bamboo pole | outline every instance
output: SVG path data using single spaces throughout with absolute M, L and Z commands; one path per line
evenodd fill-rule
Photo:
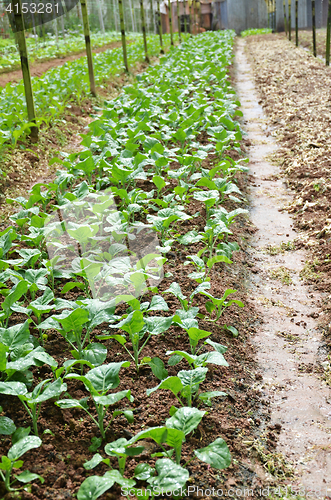
M 14 20 L 16 33 L 15 34 L 19 50 L 22 70 L 25 95 L 27 107 L 28 121 L 36 124 L 36 119 L 32 86 L 31 79 L 25 35 L 24 18 L 23 19 L 21 0 L 12 0 L 11 4 L 14 15 Z M 38 126 L 31 126 L 30 138 L 33 142 L 37 142 L 38 138 Z
M 327 28 L 326 47 L 326 66 L 329 66 L 330 64 L 330 42 L 331 22 L 331 0 L 329 0 L 328 5 L 328 13 Z
M 163 42 L 162 35 L 162 28 L 161 19 L 160 4 L 160 0 L 157 0 L 158 19 L 158 27 L 160 42 L 160 53 L 163 54 L 164 54 Z
M 85 39 L 86 51 L 88 65 L 88 69 L 90 85 L 90 91 L 93 96 L 96 96 L 96 90 L 94 74 L 92 54 L 91 45 L 89 24 L 87 8 L 86 0 L 80 0 L 82 14 L 83 20 L 84 35 Z
M 316 47 L 316 23 L 315 4 L 315 0 L 312 0 L 312 23 L 313 41 L 313 51 L 315 58 L 317 54 Z
M 142 27 L 144 46 L 145 56 L 145 60 L 147 63 L 151 63 L 150 62 L 148 55 L 147 40 L 146 32 L 145 15 L 144 11 L 143 0 L 140 0 L 140 4 L 141 18 Z
M 172 14 L 171 4 L 170 0 L 168 0 L 169 19 L 170 34 L 171 42 L 171 46 L 174 46 L 173 35 L 173 31 Z
M 296 47 L 298 47 L 299 43 L 298 26 L 298 0 L 295 0 L 295 24 L 296 42 Z
M 134 13 L 132 4 L 132 0 L 129 0 L 129 5 L 131 16 L 131 22 L 132 28 L 132 32 L 135 32 L 136 31 L 135 24 Z
M 122 41 L 123 59 L 125 70 L 128 74 L 129 73 L 129 69 L 128 65 L 127 56 L 126 39 L 125 30 L 124 16 L 123 7 L 123 0 L 118 0 L 119 11 L 120 21 L 121 37 Z
M 292 28 L 291 19 L 291 0 L 288 0 L 288 7 L 289 13 L 288 17 L 289 21 L 289 39 L 291 42 L 291 32 Z
M 186 0 L 183 0 L 184 14 L 184 30 L 187 35 L 188 30 L 187 29 L 187 25 L 186 10 Z
M 155 22 L 154 7 L 153 0 L 150 0 L 151 8 L 151 33 L 155 34 Z
M 179 4 L 179 0 L 177 0 L 177 17 L 178 29 L 179 43 L 181 43 L 182 42 L 181 37 L 181 30 L 180 15 Z
M 284 18 L 284 24 L 285 34 L 287 38 L 287 20 L 286 9 L 286 5 L 285 0 L 283 0 L 283 4 Z

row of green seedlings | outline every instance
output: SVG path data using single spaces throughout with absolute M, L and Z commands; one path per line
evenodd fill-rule
M 37 118 L 37 126 L 53 124 L 62 120 L 65 113 L 72 103 L 80 105 L 89 92 L 89 82 L 85 56 L 74 61 L 68 61 L 64 65 L 51 69 L 39 78 L 33 77 L 32 82 Z M 29 131 L 31 124 L 27 121 L 26 104 L 23 81 L 14 86 L 10 83 L 0 92 L 0 149 L 17 146 L 17 141 Z M 119 74 L 119 70 L 122 66 L 122 52 L 120 47 L 97 54 L 93 54 L 94 73 L 96 85 L 102 86 L 111 76 Z M 127 49 L 128 61 L 131 66 L 144 59 L 144 47 L 141 37 L 137 37 L 136 41 L 129 44 Z M 157 35 L 150 35 L 148 39 L 150 55 L 154 56 L 159 54 L 159 44 Z M 170 35 L 165 35 L 164 40 L 165 48 L 170 46 Z
M 103 344 L 89 342 L 94 328 L 105 322 L 127 334 L 132 345 L 132 352 L 127 349 L 127 354 L 133 359 L 138 373 L 141 364 L 148 364 L 161 383 L 149 392 L 159 389 L 171 390 L 182 405 L 183 414 L 201 416 L 196 425 L 202 418 L 201 411 L 191 406 L 198 403 L 210 403 L 211 398 L 225 393 L 199 393 L 199 386 L 205 379 L 209 363 L 226 366 L 224 357 L 225 347 L 208 339 L 199 347 L 199 342 L 211 334 L 198 328 L 199 309 L 191 304 L 197 293 L 207 296 L 207 310 L 215 322 L 219 319 L 225 307 L 242 302 L 227 299 L 234 290 L 227 290 L 221 299 L 209 294 L 211 269 L 219 262 L 231 263 L 230 257 L 236 245 L 225 241 L 235 216 L 243 212 L 241 208 L 229 213 L 221 205 L 225 196 L 239 200 L 240 193 L 234 181 L 235 172 L 244 169 L 240 163 L 223 157 L 223 152 L 231 145 L 239 147 L 240 131 L 233 119 L 237 105 L 229 91 L 224 66 L 230 55 L 232 37 L 225 33 L 204 35 L 198 43 L 191 41 L 165 61 L 159 74 L 152 69 L 137 86 L 126 89 L 124 96 L 109 105 L 101 119 L 91 125 L 92 132 L 83 139 L 87 150 L 64 161 L 67 170 L 60 172 L 55 181 L 46 186 L 39 184 L 34 187 L 29 200 L 19 199 L 23 209 L 12 217 L 22 234 L 10 227 L 1 235 L 2 259 L 2 283 L 5 299 L 2 305 L 1 357 L 3 372 L 2 393 L 16 395 L 22 402 L 32 418 L 34 430 L 38 434 L 37 422 L 42 402 L 57 397 L 56 404 L 63 408 L 78 407 L 87 412 L 97 425 L 103 439 L 107 430 L 104 424 L 107 408 L 124 398 L 132 400 L 130 391 L 106 394 L 119 385 L 119 369 L 128 362 L 103 364 L 108 352 Z M 50 202 L 56 210 L 76 200 L 83 201 L 87 194 L 110 186 L 113 193 L 122 197 L 121 212 L 103 210 L 112 239 L 110 247 L 118 243 L 119 227 L 124 239 L 128 234 L 136 213 L 145 215 L 150 226 L 160 234 L 165 255 L 175 241 L 187 245 L 199 242 L 203 245 L 198 254 L 189 257 L 186 264 L 196 266 L 190 276 L 198 285 L 190 297 L 186 297 L 176 282 L 166 291 L 177 297 L 182 306 L 173 317 L 149 316 L 152 311 L 167 311 L 168 305 L 157 293 L 149 304 L 134 297 L 117 296 L 117 301 L 127 300 L 129 308 L 122 317 L 115 316 L 115 305 L 105 308 L 104 302 L 86 296 L 74 302 L 54 297 L 59 279 L 72 279 L 64 287 L 64 292 L 78 286 L 89 294 L 87 268 L 99 261 L 90 254 L 80 256 L 84 263 L 79 270 L 61 272 L 55 267 L 57 257 L 46 260 L 47 210 Z M 168 353 L 171 367 L 185 358 L 191 370 L 182 370 L 174 377 L 169 377 L 162 360 L 141 358 L 141 353 L 149 338 L 167 331 L 171 324 L 180 325 L 189 335 L 190 352 L 177 351 Z M 100 484 L 111 486 L 114 482 L 127 481 L 123 476 L 125 460 L 132 453 L 134 441 L 125 442 L 112 443 L 105 449 L 119 457 L 119 471 L 111 471 L 102 478 L 93 476 L 85 481 L 80 490 L 79 499 L 87 498 L 87 490 L 95 487 L 94 499 L 102 494 Z M 67 360 L 61 368 L 29 332 L 29 325 L 33 320 L 39 333 L 41 345 L 45 336 L 44 331 L 56 327 L 72 348 L 73 360 Z M 194 230 L 182 235 L 174 225 L 191 218 L 185 211 L 193 197 L 205 205 L 206 223 L 204 232 Z M 95 414 L 91 413 L 87 400 L 58 399 L 66 389 L 65 378 L 77 378 L 83 381 L 95 405 Z M 68 225 L 68 231 L 84 250 L 86 239 L 95 237 L 99 213 L 94 213 L 96 220 L 90 225 Z M 229 459 L 216 463 L 210 456 L 223 456 L 228 447 L 219 437 L 207 451 L 197 451 L 197 456 L 209 457 L 207 463 L 222 469 L 230 464 Z M 164 456 L 156 462 L 157 477 L 151 468 L 144 463 L 150 474 L 146 479 L 150 485 L 165 478 L 173 465 L 167 449 Z M 41 382 L 29 393 L 28 388 L 33 386 L 29 367 L 45 363 L 53 369 L 54 379 Z M 172 446 L 168 421 L 165 427 L 145 431 L 160 444 Z M 132 284 L 137 289 L 137 274 L 146 276 L 149 271 L 145 260 L 131 270 Z M 29 318 L 24 324 L 8 327 L 9 318 L 13 311 L 27 314 Z M 175 452 L 178 477 L 182 477 L 181 486 L 187 482 L 188 471 L 180 465 L 180 450 L 173 445 Z M 219 156 L 213 169 L 203 168 L 201 164 L 211 150 Z M 147 193 L 135 185 L 137 180 L 150 178 L 156 187 Z M 177 179 L 177 185 L 173 193 L 161 196 L 168 179 Z M 17 239 L 31 248 L 14 248 L 18 259 L 10 261 L 8 256 Z M 163 101 L 173 105 L 177 110 L 159 115 L 161 95 Z M 211 143 L 203 147 L 196 139 L 201 130 L 206 130 Z M 8 486 L 13 464 L 10 451 L 4 461 L 8 466 L 5 479 Z M 127 336 L 123 334 L 107 335 L 100 338 L 114 338 L 126 349 Z M 120 412 L 132 421 L 132 409 L 113 411 L 112 419 Z M 86 374 L 74 372 L 77 364 L 91 368 Z M 42 321 L 42 314 L 49 314 L 54 309 L 63 311 Z M 204 345 L 210 345 L 214 350 L 200 353 Z M 184 441 L 185 427 L 176 436 Z M 171 418 L 175 421 L 178 410 L 172 408 Z M 2 421 L 9 427 L 15 425 L 2 416 Z M 87 469 L 103 458 L 97 455 Z M 15 283 L 14 289 L 7 288 L 8 279 Z M 176 162 L 178 169 L 169 168 L 172 161 Z M 75 184 L 75 188 L 68 192 L 68 187 Z M 36 298 L 39 289 L 45 292 Z M 191 58 L 192 53 L 196 54 L 195 63 Z M 29 442 L 30 436 L 24 436 L 25 442 Z M 147 128 L 152 133 L 146 138 Z M 196 82 L 198 70 L 200 81 Z M 81 177 L 86 178 L 77 185 Z

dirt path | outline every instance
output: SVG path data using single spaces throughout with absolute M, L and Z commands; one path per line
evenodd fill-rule
M 272 421 L 282 425 L 277 451 L 295 465 L 295 476 L 287 481 L 294 486 L 302 485 L 305 498 L 308 491 L 312 491 L 310 498 L 324 499 L 331 494 L 331 459 L 330 390 L 321 380 L 318 373 L 320 364 L 327 360 L 327 354 L 321 347 L 321 334 L 317 326 L 318 307 L 322 298 L 311 287 L 303 284 L 300 275 L 307 257 L 303 250 L 295 250 L 292 242 L 298 235 L 293 229 L 293 223 L 289 215 L 281 210 L 285 203 L 289 203 L 291 199 L 279 175 L 280 169 L 268 162 L 265 157 L 277 148 L 261 106 L 257 104 L 259 100 L 251 75 L 251 70 L 244 53 L 245 40 L 240 40 L 236 54 L 237 90 L 244 115 L 245 127 L 252 144 L 249 152 L 251 172 L 255 178 L 251 193 L 251 219 L 258 229 L 253 242 L 252 253 L 256 265 L 251 286 L 253 299 L 259 306 L 264 318 L 264 322 L 255 338 L 259 360 L 263 374 L 262 391 L 271 398 Z
M 33 63 L 30 67 L 31 76 L 35 76 L 38 77 L 42 76 L 45 72 L 54 67 L 62 66 L 66 62 L 75 60 L 85 55 L 87 53 L 84 51 L 78 53 L 69 55 L 64 57 L 42 62 L 37 62 Z M 0 74 L 0 87 L 4 87 L 8 83 L 18 83 L 22 78 L 22 73 L 21 69 L 20 69 Z M 113 49 L 121 46 L 121 41 L 116 41 L 95 49 L 93 49 L 93 53 L 100 53 L 105 51 L 109 49 Z

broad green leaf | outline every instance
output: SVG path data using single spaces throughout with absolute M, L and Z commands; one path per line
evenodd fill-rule
M 93 343 L 88 345 L 87 346 L 83 352 L 83 358 L 93 365 L 93 366 L 97 366 L 102 364 L 106 359 L 107 355 L 107 349 L 103 344 L 97 343 Z
M 168 376 L 168 371 L 165 369 L 163 361 L 159 358 L 157 357 L 153 357 L 147 364 L 150 366 L 153 373 L 159 380 L 163 380 L 167 378 Z
M 43 485 L 44 481 L 44 479 L 40 475 L 33 473 L 32 473 L 27 470 L 18 475 L 15 475 L 15 478 L 19 481 L 23 483 L 28 483 L 35 480 L 35 479 L 39 479 Z
M 7 358 L 6 354 L 9 350 L 9 347 L 0 342 L 0 372 L 6 370 Z
M 158 474 L 156 477 L 150 477 L 147 481 L 153 488 L 157 488 L 164 493 L 168 492 L 172 492 L 180 488 L 184 488 L 189 478 L 189 472 L 185 469 L 179 465 L 175 464 L 172 460 L 165 458 L 156 461 L 155 467 Z
M 42 444 L 42 440 L 39 437 L 35 436 L 26 436 L 14 444 L 9 450 L 7 455 L 10 460 L 16 460 L 19 458 L 28 451 L 32 449 L 37 448 Z
M 183 385 L 180 379 L 176 376 L 170 376 L 163 380 L 162 381 L 159 385 L 146 391 L 148 396 L 152 393 L 159 389 L 168 390 L 169 390 L 175 395 L 176 395 L 183 389 Z
M 134 477 L 139 480 L 146 480 L 154 475 L 155 469 L 153 468 L 148 464 L 140 463 L 142 464 L 138 464 L 134 470 Z
M 64 318 L 59 319 L 54 315 L 54 319 L 60 322 L 63 328 L 67 332 L 79 332 L 83 326 L 88 322 L 88 312 L 84 309 L 78 308 L 74 310 L 68 315 Z
M 163 298 L 159 295 L 154 295 L 152 298 L 150 305 L 148 309 L 150 311 L 158 310 L 167 311 L 169 310 L 169 308 L 167 304 Z
M 28 392 L 27 389 L 26 385 L 20 382 L 0 382 L 0 394 L 12 395 L 15 396 L 24 395 Z
M 205 338 L 212 334 L 210 332 L 196 328 L 192 327 L 194 328 L 189 328 L 187 333 L 188 333 L 190 339 L 190 343 L 194 350 L 198 343 L 202 338 Z
M 211 406 L 211 399 L 215 397 L 226 396 L 227 396 L 227 393 L 220 391 L 209 391 L 211 392 L 200 393 L 199 395 L 199 399 L 209 406 Z
M 116 363 L 111 363 L 97 367 L 89 371 L 86 378 L 92 385 L 95 391 L 103 393 L 107 391 L 115 388 L 119 386 L 120 381 L 119 376 L 119 372 L 122 367 L 126 367 L 130 364 L 127 362 L 120 362 Z
M 1 416 L 0 419 L 0 434 L 5 435 L 11 435 L 16 429 L 16 427 L 14 423 L 10 418 L 3 416 Z
M 153 335 L 157 335 L 164 332 L 168 330 L 171 325 L 173 320 L 173 316 L 168 317 L 158 316 L 149 316 L 151 317 L 146 317 L 145 316 L 144 321 L 147 327 L 147 331 Z
M 77 494 L 77 500 L 95 500 L 108 490 L 115 484 L 115 480 L 111 477 L 89 476 L 91 477 L 86 478 L 81 485 Z
M 206 413 L 205 411 L 201 411 L 195 408 L 185 407 L 181 407 L 183 408 L 178 409 L 174 415 L 166 421 L 166 426 L 169 427 L 180 430 L 186 435 L 193 431 L 199 424 L 202 418 Z
M 223 469 L 229 467 L 231 463 L 231 455 L 229 451 L 228 447 L 225 441 L 221 438 L 217 438 L 214 442 L 208 445 L 207 447 L 194 451 L 195 454 L 199 459 L 217 469 Z

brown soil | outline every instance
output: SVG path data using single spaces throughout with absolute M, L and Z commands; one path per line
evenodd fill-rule
M 269 35 L 262 37 L 247 37 L 247 52 L 250 58 L 261 98 L 260 103 L 268 114 L 280 147 L 271 158 L 281 166 L 288 187 L 293 191 L 294 202 L 283 208 L 293 215 L 294 227 L 301 232 L 295 242 L 297 248 L 306 248 L 309 252 L 310 258 L 300 275 L 307 283 L 314 284 L 318 290 L 326 293 L 320 316 L 320 324 L 324 328 L 326 343 L 331 344 L 329 325 L 331 309 L 330 297 L 331 287 L 331 259 L 331 221 L 330 214 L 331 186 L 330 182 L 331 96 L 330 85 L 331 69 L 325 66 L 310 54 L 301 48 L 297 49 L 281 35 Z
M 46 61 L 33 63 L 30 67 L 31 77 L 40 77 L 47 71 L 55 67 L 61 66 L 65 63 L 69 61 L 73 61 L 80 58 L 86 54 L 85 50 L 81 52 L 58 58 Z M 21 69 L 11 71 L 0 74 L 0 87 L 4 87 L 8 83 L 17 83 L 23 78 Z M 113 49 L 121 46 L 121 41 L 116 41 L 100 47 L 93 49 L 93 53 L 100 53 L 110 49 Z M 130 44 L 130 41 L 126 42 Z

